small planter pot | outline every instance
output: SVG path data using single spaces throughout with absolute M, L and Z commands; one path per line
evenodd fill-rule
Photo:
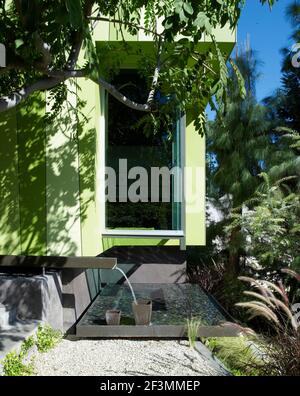
M 137 304 L 133 301 L 132 306 L 135 322 L 136 325 L 150 325 L 152 313 L 152 301 L 147 299 L 137 299 Z
M 105 318 L 106 316 L 106 321 L 107 325 L 120 325 L 121 313 L 121 311 L 119 310 L 107 310 L 106 313 Z

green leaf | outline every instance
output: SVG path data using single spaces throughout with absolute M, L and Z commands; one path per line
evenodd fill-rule
M 207 33 L 211 34 L 212 32 L 212 27 L 210 23 L 208 18 L 206 18 L 205 23 L 204 25 L 207 32 Z
M 17 49 L 24 44 L 24 43 L 23 39 L 16 39 L 15 42 L 15 48 Z
M 192 6 L 191 3 L 183 3 L 183 7 L 186 12 L 190 15 L 192 15 L 194 11 Z
M 234 59 L 230 59 L 229 61 L 232 67 L 237 78 L 239 88 L 239 92 L 242 99 L 245 99 L 246 95 L 246 90 L 244 80 L 242 75 L 238 67 L 233 60 Z
M 208 19 L 205 13 L 201 11 L 201 12 L 198 13 L 196 18 L 193 23 L 193 25 L 199 28 L 200 28 L 204 27 L 208 20 Z
M 188 22 L 188 19 L 185 14 L 183 9 L 181 9 L 179 13 L 179 15 L 180 21 L 184 22 Z
M 78 28 L 82 27 L 83 19 L 82 9 L 81 0 L 65 0 L 65 3 L 68 13 L 69 22 L 73 28 Z
M 165 29 L 171 29 L 173 26 L 173 20 L 171 18 L 167 18 L 163 21 L 163 25 Z

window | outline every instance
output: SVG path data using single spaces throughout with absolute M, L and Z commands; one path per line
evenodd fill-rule
M 105 156 L 106 180 L 105 230 L 170 230 L 177 231 L 183 229 L 181 212 L 182 204 L 181 144 L 180 119 L 174 121 L 172 133 L 168 133 L 167 127 L 161 126 L 155 135 L 152 131 L 147 131 L 144 120 L 146 113 L 130 109 L 121 103 L 110 95 L 106 95 L 106 109 Z M 114 79 L 113 84 L 119 88 L 125 95 L 138 102 L 145 102 L 147 93 L 145 81 L 140 77 L 136 71 L 124 70 Z

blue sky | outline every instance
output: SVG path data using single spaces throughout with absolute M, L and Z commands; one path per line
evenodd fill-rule
M 253 50 L 257 51 L 257 57 L 262 63 L 259 70 L 261 74 L 260 80 L 257 83 L 257 89 L 256 94 L 259 101 L 270 95 L 276 88 L 280 87 L 281 67 L 282 57 L 279 50 L 287 46 L 291 47 L 293 43 L 288 39 L 292 33 L 292 28 L 285 15 L 286 8 L 291 2 L 291 0 L 278 0 L 271 11 L 268 5 L 261 5 L 260 0 L 246 0 L 246 4 L 242 12 L 238 27 L 238 31 L 237 44 L 244 44 L 247 40 L 248 36 Z M 210 105 L 207 108 L 207 115 L 210 120 L 214 119 L 215 113 L 210 110 Z
M 271 12 L 268 6 L 262 6 L 258 0 L 247 0 L 246 5 L 241 16 L 238 28 L 238 43 L 244 43 L 249 35 L 252 48 L 258 52 L 258 57 L 263 63 L 260 70 L 262 74 L 261 78 L 258 82 L 257 87 L 257 98 L 260 100 L 269 95 L 280 85 L 280 75 L 282 56 L 281 58 L 280 49 L 285 46 L 291 46 L 292 42 L 288 39 L 292 32 L 292 28 L 285 16 L 285 12 L 286 6 L 290 4 L 291 0 L 279 0 L 274 6 Z

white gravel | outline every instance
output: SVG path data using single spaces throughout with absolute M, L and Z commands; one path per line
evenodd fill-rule
M 186 341 L 125 340 L 101 340 L 75 339 L 69 338 L 63 340 L 52 350 L 47 353 L 37 355 L 35 360 L 36 374 L 40 376 L 46 375 L 59 376 L 83 376 L 87 375 L 96 376 L 111 376 L 115 375 L 119 376 L 134 375 L 183 375 L 187 376 L 194 375 L 201 375 L 205 376 L 214 375 L 224 375 L 221 369 L 219 370 L 207 359 L 189 347 Z

